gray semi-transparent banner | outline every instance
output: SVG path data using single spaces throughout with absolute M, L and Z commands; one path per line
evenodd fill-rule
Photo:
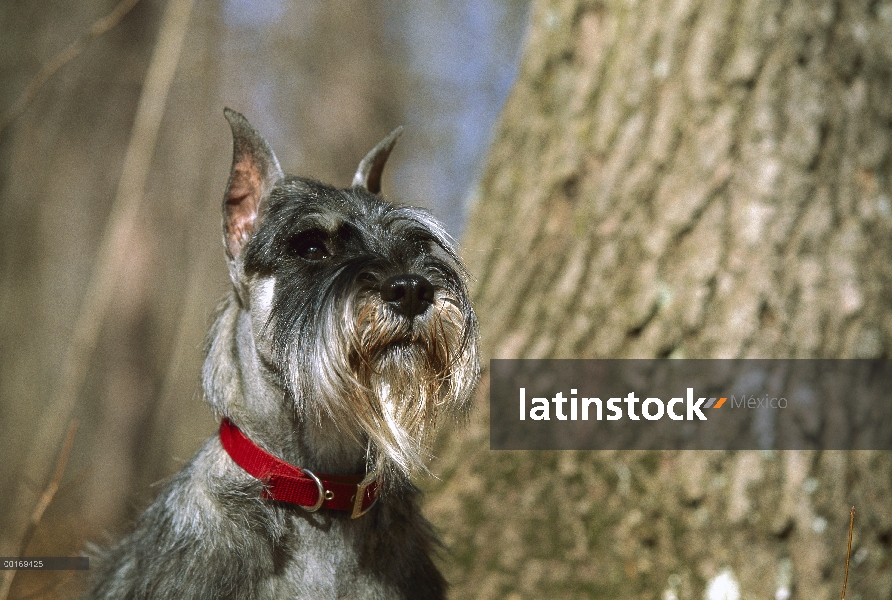
M 892 449 L 892 361 L 879 359 L 776 359 L 606 359 L 490 360 L 491 448 L 499 450 L 624 449 Z

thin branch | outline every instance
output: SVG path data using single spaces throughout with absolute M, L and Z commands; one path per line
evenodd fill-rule
M 853 526 L 855 515 L 855 507 L 853 506 L 850 512 L 850 525 L 848 539 L 848 544 L 845 569 L 844 581 L 842 591 L 841 600 L 845 600 L 845 595 L 849 570 L 849 566 L 853 534 Z
M 75 58 L 95 39 L 99 37 L 117 25 L 126 14 L 137 4 L 140 0 L 122 0 L 109 14 L 93 23 L 83 34 L 49 61 L 42 66 L 9 109 L 0 118 L 0 134 L 22 113 L 35 97 L 42 86 L 62 67 Z
M 178 63 L 195 0 L 170 0 L 166 7 L 140 97 L 117 191 L 80 310 L 73 326 L 72 338 L 66 349 L 54 395 L 43 409 L 39 423 L 24 462 L 24 473 L 42 473 L 49 463 L 46 451 L 61 435 L 65 425 L 73 413 L 105 315 L 127 257 L 127 250 L 143 195 L 166 101 Z M 28 504 L 28 491 L 24 485 L 19 485 L 12 499 L 15 504 L 9 512 L 8 520 L 12 529 L 19 523 Z M 6 531 L 0 540 L 0 549 L 9 545 L 9 538 L 18 539 L 14 531 Z
M 17 557 L 24 556 L 32 538 L 38 527 L 44 513 L 51 503 L 60 486 L 71 451 L 79 424 L 78 420 L 72 420 L 57 459 L 55 471 L 48 485 L 39 498 L 33 510 L 26 529 L 20 542 Z M 0 583 L 0 600 L 6 600 L 12 585 L 13 580 L 17 571 L 14 569 L 3 572 L 3 579 Z

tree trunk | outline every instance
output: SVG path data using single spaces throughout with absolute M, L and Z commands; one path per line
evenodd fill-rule
M 519 80 L 505 108 L 464 244 L 487 358 L 853 358 L 888 357 L 892 338 L 892 173 L 889 144 L 892 122 L 892 7 L 889 3 L 744 0 L 633 2 L 537 1 Z M 716 591 L 723 584 L 753 598 L 832 598 L 842 586 L 850 505 L 858 506 L 848 595 L 875 598 L 892 596 L 892 457 L 882 452 L 490 452 L 486 447 L 488 410 L 482 409 L 468 430 L 447 440 L 428 508 L 455 553 L 447 568 L 457 597 L 517 597 L 736 598 Z M 488 389 L 483 381 L 479 402 L 485 406 Z

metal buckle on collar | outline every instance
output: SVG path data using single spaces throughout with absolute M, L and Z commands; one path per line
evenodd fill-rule
M 300 505 L 304 510 L 311 513 L 318 511 L 321 507 L 325 500 L 325 490 L 319 478 L 311 471 L 305 468 L 301 470 L 311 478 L 315 483 L 318 489 L 318 501 L 313 505 L 308 507 Z
M 363 481 L 357 484 L 357 490 L 353 498 L 353 509 L 351 515 L 351 519 L 355 519 L 360 517 L 367 513 L 377 502 L 378 497 L 377 492 L 372 502 L 364 511 L 362 508 L 366 490 L 375 480 L 375 474 L 374 471 L 367 474 Z

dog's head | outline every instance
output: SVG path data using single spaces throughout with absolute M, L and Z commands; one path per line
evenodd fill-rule
M 369 466 L 400 477 L 425 464 L 432 435 L 443 413 L 461 414 L 466 410 L 478 376 L 477 323 L 467 295 L 467 274 L 442 226 L 425 211 L 393 204 L 379 196 L 382 168 L 401 130 L 392 132 L 361 161 L 351 187 L 342 190 L 305 178 L 284 175 L 272 150 L 241 114 L 225 110 L 234 136 L 234 158 L 223 204 L 224 242 L 237 300 L 248 315 L 258 366 L 276 379 L 297 418 L 329 423 L 337 429 L 331 435 L 348 436 L 367 450 Z

